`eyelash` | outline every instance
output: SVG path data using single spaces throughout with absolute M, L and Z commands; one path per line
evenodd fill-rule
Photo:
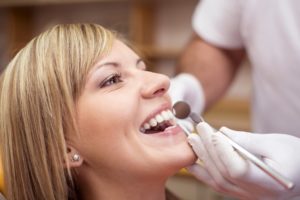
M 114 84 L 116 84 L 120 82 L 124 82 L 121 79 L 121 73 L 116 73 L 114 74 L 113 74 L 108 77 L 100 83 L 100 88 L 102 88 L 110 86 Z M 112 82 L 113 80 L 113 84 Z

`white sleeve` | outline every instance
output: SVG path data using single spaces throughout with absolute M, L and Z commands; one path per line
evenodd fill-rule
M 201 38 L 210 43 L 220 47 L 233 49 L 236 48 L 242 48 L 243 44 L 240 27 L 241 27 L 242 9 L 241 0 L 201 0 L 198 4 L 195 10 L 192 20 L 193 29 Z

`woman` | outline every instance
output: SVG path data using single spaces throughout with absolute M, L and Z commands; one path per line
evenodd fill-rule
M 169 87 L 169 79 L 165 76 L 147 71 L 144 61 L 111 32 L 98 25 L 88 24 L 73 24 L 69 25 L 57 25 L 34 39 L 16 55 L 2 75 L 1 81 L 0 112 L 1 143 L 3 158 L 6 195 L 9 200 L 45 199 L 49 200 L 74 199 L 166 199 L 164 186 L 168 177 L 177 172 L 180 168 L 193 164 L 196 158 L 186 141 L 185 135 L 172 119 L 170 98 L 166 93 Z

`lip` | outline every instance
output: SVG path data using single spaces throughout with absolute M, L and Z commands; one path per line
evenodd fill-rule
M 144 138 L 145 142 L 148 144 L 155 145 L 153 146 L 158 146 L 173 145 L 184 142 L 185 144 L 186 142 L 186 136 L 182 129 L 181 129 L 179 125 L 175 125 L 161 132 L 158 132 L 154 134 L 141 134 L 142 138 Z
M 165 130 L 164 131 L 153 134 L 148 134 L 150 135 L 165 136 L 169 136 L 176 135 L 182 132 L 183 134 L 183 130 L 180 127 L 180 126 L 176 124 L 177 125 L 175 125 L 171 127 L 169 127 Z
M 165 110 L 171 110 L 171 104 L 169 103 L 165 103 L 160 106 L 154 111 L 150 113 L 147 117 L 142 123 L 140 126 L 140 127 L 147 122 L 152 118 L 153 118 L 158 114 Z

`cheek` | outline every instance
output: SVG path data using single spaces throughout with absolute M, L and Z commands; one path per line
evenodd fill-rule
M 78 110 L 77 108 L 79 130 L 81 137 L 79 141 L 80 149 L 80 153 L 86 158 L 92 162 L 97 162 L 108 163 L 109 158 L 108 154 L 116 154 L 124 145 L 124 139 L 132 127 L 134 121 L 136 112 L 134 106 L 136 107 L 137 103 L 123 95 L 119 98 L 106 98 L 102 96 L 101 98 L 94 97 L 78 103 Z
M 79 132 L 81 136 L 82 142 L 85 141 L 88 143 L 92 144 L 96 143 L 101 144 L 109 143 L 117 140 L 120 135 L 122 131 L 123 115 L 122 117 L 118 111 L 117 113 L 117 109 L 114 105 L 111 110 L 106 106 L 90 107 L 88 104 L 79 114 L 78 120 L 79 128 Z
M 189 144 L 187 142 L 183 142 L 180 148 L 181 149 L 175 152 L 177 153 L 173 155 L 174 157 L 173 156 L 174 161 L 178 161 L 178 163 L 181 167 L 185 167 L 194 164 L 197 158 L 195 153 L 193 151 Z
M 110 132 L 115 129 L 122 129 L 127 122 L 133 120 L 134 112 L 134 100 L 130 99 L 124 95 L 95 95 L 84 99 L 84 101 L 80 102 L 78 106 L 78 121 L 82 132 L 86 134 L 94 134 L 94 132 L 100 132 L 105 131 L 104 135 L 109 135 Z
M 103 112 L 105 114 L 91 115 L 82 114 L 81 119 L 80 125 L 79 129 L 81 138 L 78 142 L 78 151 L 83 157 L 86 162 L 95 167 L 102 167 L 111 165 L 115 162 L 112 160 L 116 157 L 111 155 L 118 155 L 117 152 L 121 148 L 122 144 L 122 139 L 124 136 L 124 132 L 120 126 L 120 121 L 116 120 L 116 115 L 107 115 Z

